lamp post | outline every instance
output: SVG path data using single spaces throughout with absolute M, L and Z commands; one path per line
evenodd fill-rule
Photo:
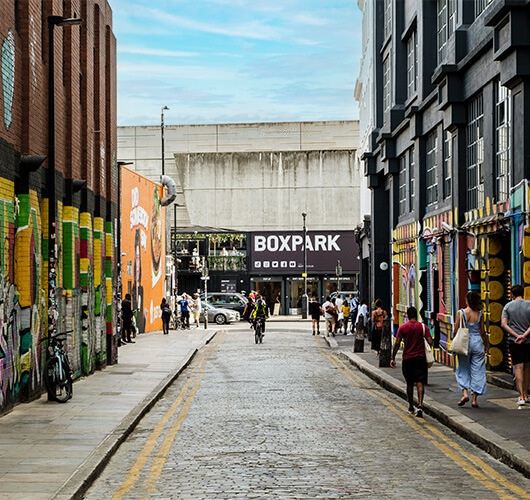
M 164 111 L 170 109 L 166 106 L 164 106 L 161 111 L 161 168 L 162 166 L 161 171 L 162 175 L 165 175 L 165 147 L 164 132 L 165 128 L 164 121 Z
M 121 330 L 120 325 L 122 293 L 122 262 L 121 241 L 122 237 L 121 230 L 121 178 L 122 166 L 133 165 L 133 161 L 118 161 L 117 164 L 118 168 L 117 203 L 117 236 L 116 234 L 117 242 L 117 249 L 116 254 L 118 257 L 117 267 L 118 277 L 118 281 L 116 289 L 116 296 L 117 304 L 116 308 L 117 314 L 117 326 L 116 330 L 118 334 L 118 342 L 121 342 Z
M 56 269 L 57 263 L 57 240 L 56 207 L 56 173 L 55 150 L 55 98 L 54 45 L 54 27 L 59 26 L 63 27 L 82 24 L 83 20 L 79 18 L 67 18 L 60 16 L 51 16 L 47 17 L 49 38 L 48 51 L 48 162 L 47 169 L 48 213 L 48 337 L 56 335 L 57 319 L 57 273 Z
M 164 111 L 170 109 L 165 105 L 161 110 L 161 175 L 164 176 L 165 174 L 165 145 L 164 132 L 165 128 L 164 121 Z M 167 223 L 165 224 L 164 249 L 164 260 L 165 264 L 164 273 L 164 296 L 168 290 L 167 287 L 167 278 L 166 280 L 167 272 Z
M 306 218 L 307 214 L 302 212 L 303 222 L 303 245 L 304 267 L 303 277 L 304 279 L 304 293 L 302 297 L 302 319 L 307 319 L 308 307 L 307 282 L 307 250 L 306 239 L 307 235 L 306 222 Z

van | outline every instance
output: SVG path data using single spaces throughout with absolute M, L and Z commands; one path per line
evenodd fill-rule
M 242 315 L 248 300 L 243 295 L 238 293 L 222 292 L 208 292 L 207 296 L 207 300 L 208 304 L 218 308 L 230 309 L 233 310 L 238 311 L 240 315 Z M 204 301 L 204 294 L 201 294 L 201 300 Z

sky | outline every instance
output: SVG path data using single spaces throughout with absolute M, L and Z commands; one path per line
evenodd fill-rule
M 160 125 L 162 107 L 167 106 L 164 116 L 165 125 L 194 124 L 340 120 L 358 119 L 358 107 L 353 96 L 361 58 L 361 13 L 355 0 L 108 0 L 113 12 L 113 30 L 117 40 L 118 125 Z

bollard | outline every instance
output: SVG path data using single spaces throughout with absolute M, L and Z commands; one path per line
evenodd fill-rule
M 363 316 L 360 316 L 355 328 L 354 347 L 353 352 L 364 352 L 364 340 L 365 332 Z
M 388 316 L 383 320 L 383 329 L 381 333 L 381 339 L 379 359 L 379 367 L 388 367 L 390 366 L 392 346 L 392 338 L 390 324 L 390 320 Z

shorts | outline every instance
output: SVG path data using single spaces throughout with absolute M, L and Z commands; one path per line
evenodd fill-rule
M 409 359 L 403 360 L 402 365 L 402 372 L 407 383 L 427 383 L 428 368 L 425 356 L 419 356 Z
M 516 365 L 522 363 L 526 363 L 530 362 L 530 344 L 517 344 L 513 342 L 510 342 L 510 350 L 512 361 L 512 365 Z
M 321 315 L 319 314 L 312 314 L 311 316 L 312 320 L 319 320 Z
M 199 321 L 200 317 L 200 312 L 192 312 L 191 315 L 192 313 L 192 318 L 197 321 Z

